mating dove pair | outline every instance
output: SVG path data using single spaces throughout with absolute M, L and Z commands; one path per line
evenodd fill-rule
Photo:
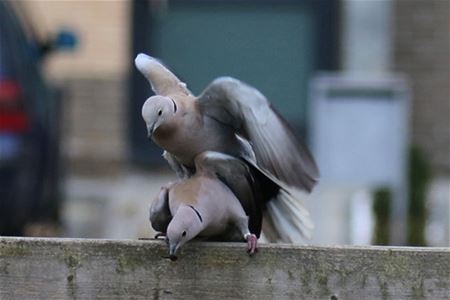
M 183 83 L 159 61 L 145 54 L 139 54 L 135 60 L 136 66 L 149 81 L 155 94 L 143 104 L 142 114 L 147 127 L 148 137 L 165 150 L 163 155 L 181 180 L 162 189 L 150 210 L 150 220 L 154 229 L 166 234 L 171 257 L 174 258 L 178 248 L 196 236 L 220 238 L 227 240 L 247 240 L 250 254 L 256 250 L 256 240 L 262 229 L 269 241 L 298 242 L 303 237 L 309 237 L 312 226 L 308 214 L 301 202 L 302 192 L 310 192 L 318 180 L 318 170 L 313 158 L 307 149 L 295 136 L 284 119 L 273 109 L 268 101 L 258 90 L 233 78 L 223 77 L 215 80 L 196 98 Z

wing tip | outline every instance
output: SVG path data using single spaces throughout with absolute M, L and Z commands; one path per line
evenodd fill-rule
M 229 76 L 222 76 L 215 78 L 211 83 L 211 85 L 215 86 L 218 85 L 220 86 L 225 85 L 235 85 L 243 83 L 239 80 L 233 77 Z
M 139 53 L 134 60 L 136 68 L 143 73 L 143 72 L 147 71 L 150 66 L 150 64 L 156 61 L 156 62 L 158 61 L 154 58 L 148 55 L 143 53 Z

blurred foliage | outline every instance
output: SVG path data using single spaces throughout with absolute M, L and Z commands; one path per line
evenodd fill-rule
M 408 171 L 409 197 L 408 202 L 407 225 L 407 235 L 406 244 L 412 246 L 426 246 L 425 229 L 427 215 L 426 204 L 426 194 L 431 177 L 431 170 L 426 158 L 422 151 L 416 147 L 412 147 L 409 154 Z M 380 245 L 389 245 L 391 203 L 392 199 L 391 191 L 387 188 L 380 188 L 374 191 L 374 196 L 373 209 L 375 217 L 375 225 L 373 239 L 373 244 Z
M 408 172 L 409 188 L 408 218 L 407 235 L 407 244 L 413 246 L 426 246 L 425 229 L 427 213 L 426 206 L 426 193 L 431 177 L 431 170 L 426 158 L 422 151 L 416 147 L 412 147 L 409 158 L 409 168 Z
M 373 239 L 372 243 L 376 245 L 389 245 L 390 229 L 390 220 L 391 198 L 391 191 L 387 188 L 380 188 L 374 191 L 374 196 L 373 209 L 375 216 L 375 225 L 374 230 Z

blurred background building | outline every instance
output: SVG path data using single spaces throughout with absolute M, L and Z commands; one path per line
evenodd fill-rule
M 147 218 L 149 204 L 161 185 L 175 178 L 161 158 L 161 151 L 146 140 L 145 127 L 140 115 L 140 107 L 151 92 L 147 82 L 135 69 L 133 61 L 137 53 L 144 52 L 160 58 L 185 81 L 194 93 L 198 93 L 215 77 L 226 75 L 234 76 L 255 86 L 267 96 L 320 157 L 330 157 L 339 152 L 327 146 L 320 154 L 315 141 L 321 141 L 315 124 L 324 124 L 332 118 L 313 107 L 320 102 L 314 82 L 335 78 L 337 83 L 355 79 L 357 83 L 338 97 L 352 109 L 340 110 L 368 116 L 368 124 L 375 126 L 381 135 L 362 139 L 342 132 L 342 140 L 354 142 L 354 154 L 345 156 L 373 162 L 382 170 L 396 174 L 404 189 L 399 197 L 387 184 L 374 184 L 322 173 L 324 179 L 306 203 L 316 225 L 313 244 L 420 244 L 450 246 L 450 2 L 437 0 L 383 1 L 320 0 L 276 1 L 163 1 L 41 1 L 4 2 L 0 9 L 18 15 L 21 24 L 25 21 L 29 24 L 24 30 L 43 50 L 59 38 L 74 39 L 71 51 L 54 51 L 33 61 L 47 85 L 58 87 L 60 113 L 47 117 L 60 122 L 48 124 L 50 129 L 57 126 L 61 157 L 50 189 L 59 190 L 53 197 L 54 213 L 24 216 L 18 234 L 121 238 L 150 237 L 152 233 Z M 387 117 L 383 110 L 357 108 L 351 100 L 374 102 L 374 92 L 384 98 L 382 103 L 401 103 L 401 109 Z M 392 161 L 385 159 L 391 153 L 388 146 L 375 149 L 366 142 L 385 137 L 399 135 L 398 154 Z M 353 174 L 358 160 L 346 161 L 343 157 L 335 174 Z M 2 215 L 11 214 L 7 201 L 16 201 L 13 194 L 0 191 Z M 12 134 L 0 132 L 0 154 L 5 158 Z M 337 122 L 344 127 L 352 128 L 352 117 Z M 0 173 L 3 190 L 8 190 L 7 174 Z M 331 169 L 324 159 L 318 159 L 322 170 Z M 377 82 L 390 82 L 379 94 Z M 27 182 L 17 176 L 13 176 L 17 182 Z M 0 50 L 8 48 L 3 39 Z M 402 92 L 394 97 L 391 90 Z M 388 121 L 399 126 L 385 126 Z M 385 112 L 393 112 L 388 104 Z M 46 203 L 45 194 L 39 202 Z

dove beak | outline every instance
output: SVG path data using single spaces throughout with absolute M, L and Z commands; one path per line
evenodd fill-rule
M 177 256 L 175 254 L 177 249 L 178 244 L 171 244 L 169 247 L 169 256 L 170 260 L 174 261 L 177 260 Z
M 154 130 L 155 130 L 155 123 L 154 123 L 149 127 L 147 127 L 147 138 L 150 139 L 152 138 Z

